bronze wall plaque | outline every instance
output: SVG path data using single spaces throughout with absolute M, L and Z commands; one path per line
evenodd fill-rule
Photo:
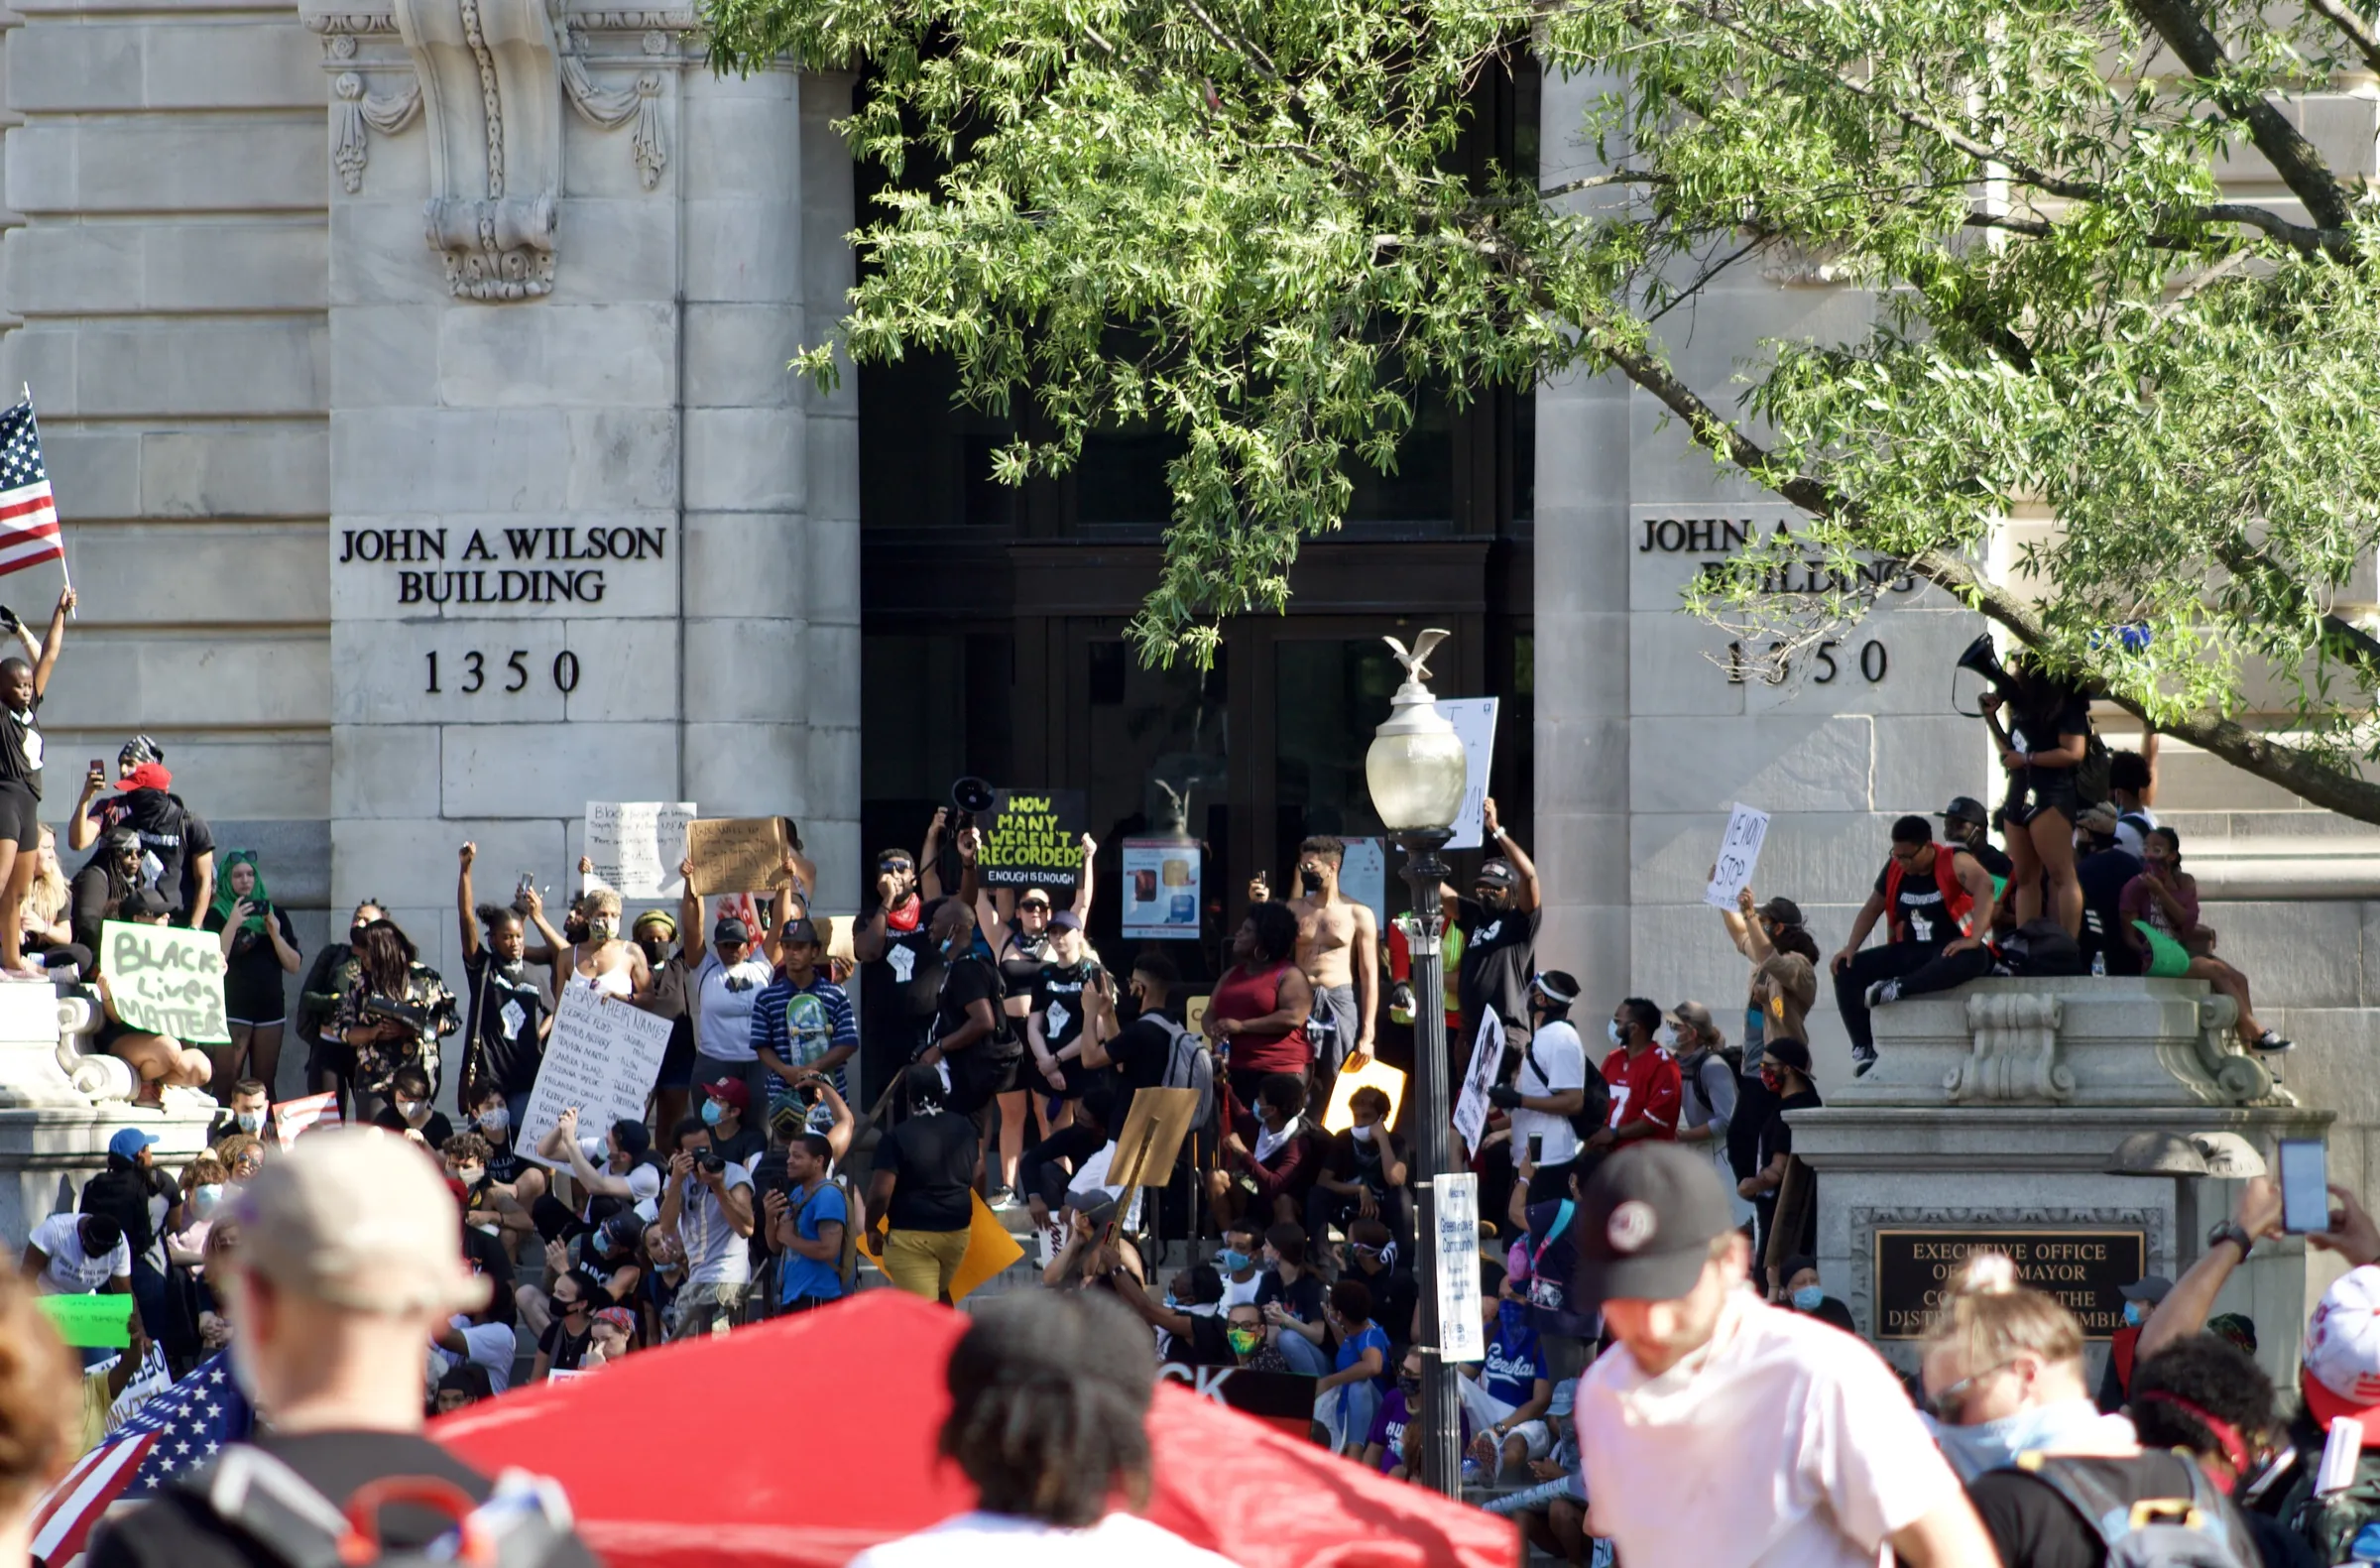
M 2009 1257 L 2022 1283 L 2057 1297 L 2075 1314 L 2089 1339 L 2106 1340 L 2124 1323 L 2120 1287 L 2135 1282 L 2145 1270 L 2146 1236 L 2140 1229 L 2044 1230 L 1996 1229 L 1878 1229 L 1873 1234 L 1875 1339 L 1908 1340 L 1921 1337 L 1968 1256 L 1993 1251 Z

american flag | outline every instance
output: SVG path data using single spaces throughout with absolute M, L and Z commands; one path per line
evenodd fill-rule
M 60 524 L 41 449 L 34 408 L 29 400 L 0 414 L 0 575 L 10 574 L 47 560 L 64 558 Z
M 227 1353 L 217 1353 L 169 1389 L 160 1392 L 86 1455 L 41 1501 L 33 1521 L 32 1556 L 47 1568 L 67 1568 L 83 1555 L 92 1528 L 115 1503 L 148 1500 L 228 1444 L 249 1437 L 254 1413 L 231 1374 Z
M 281 1102 L 273 1107 L 272 1114 L 277 1140 L 284 1149 L 289 1148 L 299 1135 L 311 1131 L 338 1127 L 343 1123 L 336 1091 Z

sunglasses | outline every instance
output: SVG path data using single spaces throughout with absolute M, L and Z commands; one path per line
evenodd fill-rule
M 895 874 L 908 872 L 913 869 L 912 863 L 905 861 L 882 861 L 879 866 L 880 872 Z
M 1048 903 L 1039 901 L 1026 901 L 1019 905 L 1020 910 L 1030 910 L 1046 912 L 1052 907 Z
M 1979 1382 L 2017 1365 L 2015 1361 L 2006 1361 L 1984 1369 L 1944 1387 L 1928 1399 L 1928 1406 L 1938 1420 L 1951 1425 L 1961 1424 L 1959 1418 L 1965 1399 Z

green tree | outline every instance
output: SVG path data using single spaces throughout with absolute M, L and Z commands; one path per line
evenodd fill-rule
M 1791 601 L 1761 595 L 1760 576 L 1786 560 L 1885 558 L 1969 603 L 2066 674 L 2090 677 L 2157 726 L 2334 810 L 2380 821 L 2380 786 L 2365 782 L 2380 644 L 2330 610 L 2380 519 L 2380 307 L 2373 263 L 2380 227 L 2361 170 L 2333 171 L 2300 126 L 2303 99 L 2380 66 L 2372 0 L 2307 0 L 2302 12 L 2224 0 L 708 0 L 715 63 L 742 69 L 781 55 L 870 65 L 870 92 L 847 128 L 857 155 L 914 176 L 859 235 L 867 267 L 839 343 L 861 362 L 946 352 L 972 404 L 1038 417 L 996 460 L 1004 480 L 1062 470 L 1101 423 L 1145 418 L 1180 433 L 1164 570 L 1131 629 L 1144 659 L 1210 655 L 1219 616 L 1282 606 L 1298 542 L 1337 525 L 1353 458 L 1389 467 L 1424 384 L 1462 399 L 1568 370 L 1614 370 L 1656 397 L 1715 459 L 1807 511 L 1809 521 L 1687 591 L 1689 609 L 1803 640 L 1866 611 L 1872 586 Z M 1738 385 L 1694 387 L 1673 370 L 1657 322 L 1724 270 L 1767 253 L 1802 259 L 1876 293 L 1871 326 L 1851 340 L 1744 343 Z M 1467 175 L 1455 153 L 1484 75 L 1538 66 L 1606 83 L 1584 126 L 1547 125 L 1546 143 L 1589 137 L 1606 172 L 1542 189 L 1503 171 Z M 1995 586 L 1976 566 L 1989 532 L 2019 504 L 2051 508 L 2062 529 L 2026 552 L 2030 591 Z M 2244 727 L 2249 685 L 2285 693 L 2286 730 Z M 2286 192 L 2251 202 L 2225 191 L 2218 167 Z M 834 344 L 804 362 L 831 377 Z

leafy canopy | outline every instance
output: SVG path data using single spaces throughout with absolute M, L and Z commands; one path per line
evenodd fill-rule
M 2067 673 L 2094 678 L 2155 724 L 2330 807 L 2380 821 L 2380 788 L 2361 781 L 2380 645 L 2330 610 L 2380 519 L 2380 447 L 2365 430 L 2380 402 L 2380 218 L 2358 169 L 2334 172 L 2299 128 L 2299 103 L 2380 63 L 2370 0 L 2310 0 L 2299 13 L 2216 0 L 709 0 L 715 63 L 750 70 L 779 57 L 868 64 L 870 92 L 845 129 L 858 156 L 909 173 L 858 238 L 868 262 L 840 341 L 861 362 L 948 353 L 970 404 L 1039 417 L 995 459 L 1005 481 L 1067 468 L 1091 428 L 1144 419 L 1181 435 L 1163 571 L 1130 632 L 1144 659 L 1209 658 L 1221 616 L 1282 606 L 1298 542 L 1337 525 L 1353 457 L 1387 469 L 1425 384 L 1465 399 L 1566 370 L 1616 370 L 1659 399 L 1714 457 L 1808 511 L 1810 521 L 1688 590 L 1691 609 L 1804 639 L 1866 611 L 1872 577 L 1816 599 L 1763 596 L 1761 577 L 1790 559 L 1882 556 L 1965 599 Z M 1693 387 L 1671 368 L 1659 322 L 1728 268 L 1769 257 L 1874 291 L 1871 318 L 1852 339 L 1742 344 L 1740 386 Z M 1487 75 L 1539 68 L 1605 83 L 1584 125 L 1545 127 L 1547 145 L 1593 145 L 1601 173 L 1544 188 L 1508 170 L 1466 173 L 1458 146 Z M 1988 535 L 2016 507 L 2048 508 L 2062 526 L 2025 554 L 2033 584 L 2020 596 L 1977 569 Z M 2247 688 L 2277 686 L 2296 706 L 2287 732 L 2243 728 Z M 2357 113 L 2371 146 L 2369 100 L 2327 97 L 2331 121 Z M 834 344 L 803 359 L 831 379 Z

